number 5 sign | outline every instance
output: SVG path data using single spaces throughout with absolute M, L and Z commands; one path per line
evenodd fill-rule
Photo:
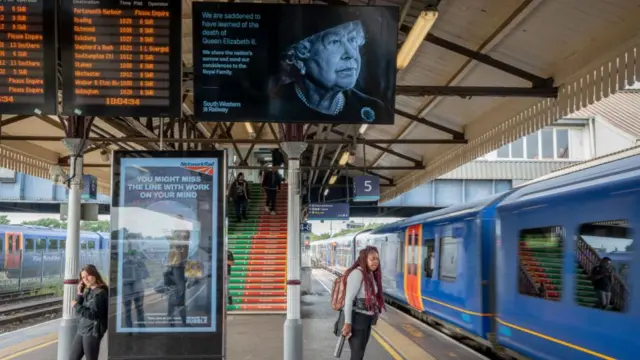
M 375 201 L 379 200 L 380 196 L 380 187 L 379 178 L 372 176 L 354 176 L 354 201 Z

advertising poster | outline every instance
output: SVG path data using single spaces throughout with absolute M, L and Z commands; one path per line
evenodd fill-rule
M 206 121 L 245 121 L 249 118 L 261 122 L 290 122 L 340 124 L 347 123 L 394 124 L 397 42 L 399 14 L 398 6 L 346 6 L 218 3 L 220 2 L 193 2 L 193 41 L 195 113 L 197 118 Z
M 116 333 L 203 332 L 216 332 L 216 311 L 219 300 L 216 295 L 218 276 L 217 272 L 218 246 L 218 201 L 219 192 L 218 173 L 221 169 L 217 159 L 192 158 L 121 158 L 120 163 L 118 207 L 111 211 L 117 211 L 117 250 L 118 282 L 116 321 Z

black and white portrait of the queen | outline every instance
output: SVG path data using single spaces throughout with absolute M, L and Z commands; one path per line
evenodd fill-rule
M 371 77 L 371 71 L 364 75 L 363 68 L 369 65 L 366 61 L 377 54 L 366 54 L 364 46 L 368 39 L 367 30 L 358 16 L 346 16 L 327 18 L 318 13 L 317 19 L 306 15 L 304 21 L 291 20 L 296 24 L 290 28 L 290 33 L 281 35 L 281 39 L 285 39 L 285 46 L 280 58 L 278 74 L 271 79 L 270 90 L 272 100 L 269 107 L 270 116 L 277 118 L 294 118 L 298 120 L 306 119 L 310 122 L 335 123 L 380 123 L 380 117 L 388 116 L 389 108 L 380 100 L 367 94 L 361 85 L 363 75 Z

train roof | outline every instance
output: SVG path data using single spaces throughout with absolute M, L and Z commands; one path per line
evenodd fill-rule
M 561 170 L 531 181 L 516 188 L 503 200 L 499 206 L 502 206 L 519 202 L 525 198 L 530 199 L 540 193 L 557 190 L 591 181 L 603 180 L 615 175 L 636 171 L 640 171 L 640 145 L 632 148 L 590 160 Z
M 368 233 L 372 231 L 372 229 L 368 229 L 360 231 L 359 231 L 335 237 L 332 237 L 328 239 L 319 240 L 312 242 L 311 241 L 311 245 L 320 245 L 329 243 L 334 242 L 350 241 L 362 234 L 364 234 Z
M 66 236 L 67 230 L 65 229 L 54 229 L 42 226 L 32 225 L 0 225 L 0 233 L 9 232 L 26 232 L 32 234 L 36 234 L 42 236 Z M 95 237 L 97 238 L 101 235 L 106 236 L 95 232 L 85 231 L 81 231 L 80 234 L 84 237 Z
M 392 223 L 383 225 L 375 229 L 372 233 L 390 232 L 397 231 L 397 229 L 406 227 L 411 225 L 418 224 L 430 221 L 440 220 L 444 218 L 465 215 L 472 215 L 481 211 L 486 207 L 492 204 L 497 200 L 505 196 L 505 192 L 500 194 L 494 195 L 475 201 L 452 206 L 442 209 L 411 217 Z

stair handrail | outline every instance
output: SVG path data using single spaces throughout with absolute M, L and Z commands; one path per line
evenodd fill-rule
M 601 259 L 596 250 L 591 247 L 580 235 L 576 242 L 576 248 L 577 258 L 580 265 L 587 273 L 589 277 L 591 274 L 591 270 L 600 263 Z M 622 279 L 614 271 L 613 275 L 612 294 L 611 298 L 615 306 L 622 311 L 626 305 L 626 299 L 628 292 L 628 288 Z
M 533 279 L 528 272 L 525 266 L 520 261 L 520 283 L 526 287 L 524 289 L 520 289 L 521 292 L 524 292 L 529 295 L 538 297 L 542 297 L 542 295 L 538 289 L 535 285 L 535 283 Z

